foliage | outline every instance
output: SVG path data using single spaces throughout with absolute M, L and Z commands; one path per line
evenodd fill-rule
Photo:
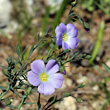
M 32 61 L 34 60 L 30 58 L 30 57 L 35 50 L 39 48 L 47 42 L 46 37 L 49 36 L 51 40 L 50 45 L 49 51 L 48 51 L 47 55 L 44 56 L 43 59 L 45 63 L 46 64 L 49 60 L 53 59 L 57 61 L 59 65 L 60 69 L 58 70 L 62 73 L 65 69 L 65 67 L 64 65 L 68 62 L 74 62 L 78 60 L 85 59 L 89 59 L 90 57 L 91 56 L 84 53 L 80 55 L 78 50 L 73 56 L 69 57 L 70 49 L 62 50 L 62 48 L 58 46 L 56 50 L 56 45 L 55 40 L 56 42 L 56 37 L 47 31 L 43 36 L 40 36 L 38 33 L 38 43 L 33 45 L 32 46 L 28 52 L 29 52 L 25 59 L 25 50 L 22 50 L 21 46 L 17 44 L 17 48 L 16 52 L 18 56 L 16 60 L 13 55 L 12 57 L 7 59 L 8 65 L 8 67 L 1 66 L 3 69 L 3 74 L 7 77 L 8 81 L 7 88 L 3 87 L 5 86 L 0 86 L 0 88 L 2 91 L 2 93 L 0 95 L 0 100 L 1 102 L 5 102 L 5 105 L 3 106 L 7 106 L 11 108 L 9 109 L 15 109 L 20 110 L 20 109 L 23 105 L 24 104 L 34 104 L 32 103 L 26 103 L 25 100 L 27 99 L 28 95 L 30 95 L 32 91 L 35 91 L 35 87 L 31 85 L 28 83 L 26 73 L 31 70 L 30 69 L 29 66 Z M 82 101 L 79 97 L 75 97 L 73 93 L 79 89 L 79 88 L 83 88 L 85 85 L 86 84 L 81 84 L 77 86 L 77 87 L 70 91 L 66 91 L 63 96 L 62 96 L 59 98 L 56 96 L 51 97 L 47 102 L 47 103 L 43 108 L 40 99 L 40 93 L 37 92 L 39 91 L 36 91 L 39 95 L 37 103 L 38 110 L 39 110 L 42 108 L 46 110 L 50 108 L 55 103 L 61 101 L 66 97 L 71 96 L 75 98 L 78 103 L 82 102 Z M 72 1 L 72 5 L 69 13 L 66 20 L 65 19 L 65 24 L 66 24 L 71 15 L 73 21 L 74 17 L 78 18 L 83 24 L 84 28 L 88 31 L 89 30 L 89 26 L 88 25 L 81 17 L 74 13 L 73 13 L 72 9 L 75 5 L 74 6 Z M 14 97 L 10 98 L 4 98 L 4 97 L 8 91 L 9 92 L 10 91 L 18 97 L 21 98 L 20 104 L 16 107 L 11 105 L 14 99 Z M 61 12 L 63 11 L 64 5 L 59 12 L 55 19 L 55 26 L 59 23 L 58 18 L 61 17 Z M 26 24 L 28 23 L 24 24 L 21 30 L 24 31 L 25 27 L 26 26 L 30 26 Z M 20 34 L 21 31 L 19 31 L 20 37 L 22 38 L 22 34 Z M 31 23 L 30 18 L 28 22 L 28 19 L 27 22 Z M 21 91 L 23 92 L 19 92 L 19 88 Z M 24 14 L 26 15 L 25 11 Z

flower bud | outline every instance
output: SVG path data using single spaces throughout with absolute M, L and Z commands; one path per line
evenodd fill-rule
M 83 88 L 85 85 L 85 83 L 82 83 L 78 85 L 78 88 Z
M 73 7 L 77 4 L 76 0 L 75 0 L 71 3 L 72 7 Z
M 76 101 L 79 103 L 83 102 L 82 101 L 82 99 L 80 98 L 76 98 Z

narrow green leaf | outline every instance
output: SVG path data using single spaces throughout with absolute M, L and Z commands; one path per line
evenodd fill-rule
M 0 88 L 2 91 L 6 91 L 6 88 L 2 86 L 0 86 Z
M 93 62 L 95 59 L 99 51 L 102 39 L 103 33 L 105 26 L 104 20 L 103 22 L 102 20 L 98 33 L 98 37 L 93 50 L 92 52 L 92 56 L 91 54 L 92 58 L 89 60 L 90 64 L 95 64 Z
M 36 45 L 32 45 L 32 46 L 29 52 L 29 57 L 31 55 L 34 50 L 34 46 Z
M 106 100 L 108 100 L 109 102 L 110 105 L 110 95 L 109 92 L 107 88 L 107 86 L 105 82 L 105 81 L 101 84 L 103 84 L 104 91 L 106 95 Z
M 9 68 L 1 65 L 0 65 L 2 68 L 7 69 Z
M 109 67 L 104 63 L 102 63 L 103 67 L 109 72 L 110 72 L 110 67 Z
M 30 103 L 23 103 L 28 105 L 31 104 L 37 104 L 33 102 L 28 102 Z

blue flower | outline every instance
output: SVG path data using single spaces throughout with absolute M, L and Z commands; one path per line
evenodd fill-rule
M 61 88 L 63 83 L 64 77 L 61 73 L 56 73 L 59 71 L 59 67 L 58 63 L 54 60 L 49 60 L 47 64 L 46 63 L 46 67 L 43 61 L 39 59 L 34 61 L 31 64 L 31 71 L 28 72 L 27 77 L 28 80 L 30 84 L 32 84 L 34 86 L 38 86 L 38 92 L 45 95 L 49 95 L 54 93 L 55 92 L 55 88 Z
M 57 26 L 55 30 L 56 36 L 56 42 L 58 46 L 62 46 L 63 50 L 68 49 L 75 49 L 76 48 L 79 41 L 77 35 L 78 35 L 78 31 L 75 26 L 71 23 L 70 23 L 66 25 L 64 23 L 60 23 L 59 26 Z

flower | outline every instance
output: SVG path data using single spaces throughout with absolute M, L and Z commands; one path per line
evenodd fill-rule
M 76 48 L 79 41 L 78 40 L 78 36 L 77 38 L 78 32 L 78 31 L 75 26 L 71 23 L 70 23 L 66 25 L 62 23 L 60 23 L 60 25 L 56 27 L 55 31 L 56 35 L 56 42 L 58 46 L 61 46 L 62 44 L 62 48 L 65 50 L 66 49 L 75 49 Z
M 31 63 L 31 71 L 28 72 L 27 77 L 28 80 L 30 84 L 32 84 L 34 86 L 38 86 L 38 89 L 39 93 L 46 95 L 49 95 L 55 92 L 55 88 L 61 88 L 61 87 L 63 83 L 64 78 L 62 74 L 60 73 L 55 73 L 59 71 L 59 67 L 58 63 L 54 60 L 49 60 L 47 64 L 46 63 L 46 67 L 43 61 L 39 59 L 34 61 Z

